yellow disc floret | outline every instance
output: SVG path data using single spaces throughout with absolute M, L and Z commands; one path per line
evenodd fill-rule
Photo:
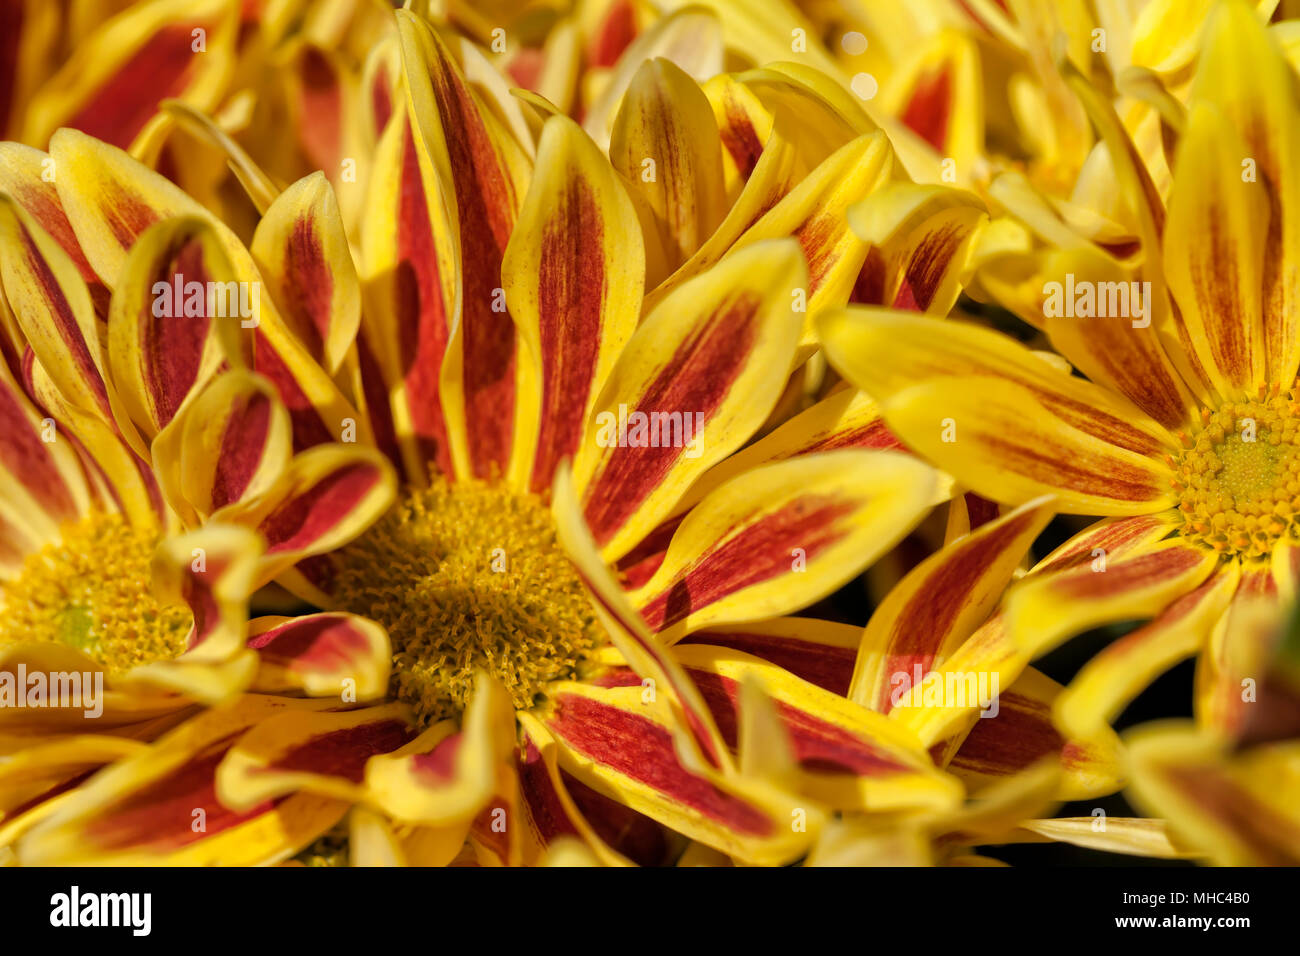
M 1179 509 L 1185 522 L 1181 533 L 1222 553 L 1250 557 L 1270 554 L 1275 542 L 1288 530 L 1300 509 L 1300 413 L 1294 392 L 1283 393 L 1279 387 L 1263 388 L 1258 399 L 1223 403 L 1217 410 L 1203 409 L 1201 425 L 1190 434 L 1180 435 L 1186 450 L 1171 460 L 1175 467 L 1174 489 L 1180 494 Z
M 342 608 L 376 619 L 387 627 L 394 651 L 393 693 L 412 704 L 423 719 L 436 720 L 459 713 L 470 698 L 476 669 L 486 669 L 503 683 L 520 709 L 530 707 L 546 681 L 574 676 L 589 651 L 602 642 L 593 608 L 577 574 L 559 546 L 551 515 L 539 496 L 514 492 L 497 483 L 478 481 L 450 483 L 436 476 L 428 488 L 410 490 L 379 522 L 341 552 L 332 590 Z
M 186 606 L 159 604 L 152 595 L 150 563 L 158 541 L 156 535 L 135 529 L 119 514 L 94 513 L 63 528 L 59 541 L 27 556 L 16 577 L 0 583 L 0 644 L 18 641 L 53 641 L 81 650 L 116 676 L 139 664 L 176 657 L 183 652 L 193 617 Z

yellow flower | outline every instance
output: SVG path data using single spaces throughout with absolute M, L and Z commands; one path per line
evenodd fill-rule
M 881 401 L 884 417 L 901 439 L 982 497 L 1026 508 L 1040 496 L 1062 513 L 1106 516 L 1044 559 L 1010 589 L 1004 604 L 968 639 L 947 647 L 931 634 L 943 672 L 991 669 L 1007 684 L 1033 659 L 1089 628 L 1125 621 L 1150 621 L 1093 658 L 1053 704 L 1055 724 L 1072 740 L 1094 739 L 1153 678 L 1183 658 L 1196 655 L 1195 733 L 1152 734 L 1131 756 L 1138 785 L 1202 851 L 1226 859 L 1267 861 L 1295 851 L 1287 831 L 1261 837 L 1245 819 L 1187 826 L 1189 805 L 1204 813 L 1225 802 L 1205 775 L 1169 773 L 1159 784 L 1143 774 L 1167 763 L 1217 767 L 1212 756 L 1244 731 L 1272 630 L 1243 625 L 1248 608 L 1261 599 L 1271 608 L 1294 599 L 1300 481 L 1296 397 L 1300 304 L 1300 208 L 1292 166 L 1300 117 L 1290 68 L 1252 9 L 1243 3 L 1223 3 L 1215 11 L 1196 70 L 1167 205 L 1161 201 L 1109 104 L 1086 84 L 1073 85 L 1111 150 L 1111 159 L 1142 228 L 1141 266 L 1129 271 L 1078 245 L 1060 248 L 1047 275 L 1076 291 L 1068 309 L 1046 301 L 1043 325 L 1059 353 L 1088 378 L 1072 375 L 1005 336 L 976 326 L 858 308 L 827 313 L 818 326 L 829 358 L 850 380 Z M 1253 753 L 1249 773 L 1291 780 L 1294 749 L 1282 745 Z M 969 716 L 961 710 L 918 714 L 923 741 L 940 740 Z M 1293 783 L 1266 799 L 1280 826 L 1297 826 Z M 870 361 L 884 347 L 893 359 L 887 364 Z
M 243 611 L 256 587 L 273 580 L 324 612 L 234 623 L 235 649 L 256 654 L 257 672 L 225 686 L 220 701 L 66 793 L 15 818 L 20 862 L 256 863 L 283 859 L 331 828 L 351 805 L 354 858 L 443 864 L 459 858 L 467 835 L 481 860 L 540 863 L 559 836 L 576 836 L 603 863 L 672 860 L 687 840 L 747 863 L 785 863 L 805 853 L 831 812 L 953 811 L 964 792 L 905 725 L 846 697 L 858 652 L 859 628 L 789 615 L 825 597 L 886 552 L 948 493 L 948 482 L 898 447 L 868 398 L 824 383 L 813 364 L 815 315 L 852 300 L 944 313 L 952 304 L 982 210 L 972 197 L 905 181 L 885 135 L 817 78 L 774 71 L 697 83 L 686 70 L 637 49 L 615 65 L 606 120 L 580 126 L 535 97 L 521 126 L 510 123 L 502 86 L 483 81 L 476 48 L 453 52 L 417 13 L 398 11 L 396 34 L 373 54 L 393 68 L 368 75 L 378 103 L 357 178 L 315 172 L 283 188 L 207 116 L 173 103 L 164 113 L 225 151 L 261 214 L 247 246 L 207 207 L 117 148 L 67 128 L 50 136 L 49 153 L 6 143 L 5 294 L 15 316 L 14 353 L 31 355 L 67 406 L 54 419 L 148 465 L 172 524 L 195 534 L 164 540 L 161 573 L 190 601 L 196 630 L 211 624 L 211 602 Z M 205 283 L 221 287 L 228 313 L 206 317 Z M 75 741 L 44 759 L 75 774 Z M 20 257 L 22 230 L 38 238 L 39 256 Z M 872 194 L 878 201 L 850 225 L 848 210 Z M 682 36 L 683 21 L 671 20 L 652 40 Z M 350 236 L 344 207 L 361 211 Z

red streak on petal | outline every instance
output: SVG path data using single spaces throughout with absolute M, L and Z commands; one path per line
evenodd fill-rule
M 15 186 L 13 196 L 71 258 L 88 287 L 96 311 L 102 318 L 107 315 L 110 294 L 88 262 L 65 213 L 54 185 L 42 182 L 29 182 Z
M 1052 725 L 1048 707 L 1039 701 L 1011 692 L 999 695 L 999 711 L 997 716 L 978 719 L 950 764 L 951 769 L 1001 776 L 1009 774 L 1029 766 L 1042 757 L 1062 751 L 1065 741 Z
M 957 248 L 968 233 L 955 223 L 930 232 L 914 249 L 904 270 L 903 278 L 892 307 L 900 310 L 923 311 L 929 307 L 945 275 L 954 263 L 953 258 Z
M 260 772 L 285 771 L 289 772 L 300 771 L 342 778 L 358 784 L 362 781 L 366 762 L 373 756 L 392 752 L 408 743 L 414 735 L 409 725 L 398 719 L 388 719 L 334 730 L 314 736 L 304 743 L 298 744 L 264 768 Z
M 339 165 L 341 140 L 342 98 L 337 76 L 333 66 L 318 49 L 307 47 L 303 55 L 299 67 L 299 111 L 298 135 L 306 155 L 320 169 L 337 169 Z
M 1204 560 L 1203 552 L 1190 546 L 1169 548 L 1127 559 L 1121 566 L 1111 565 L 1109 573 L 1101 574 L 1078 571 L 1060 578 L 1051 586 L 1061 597 L 1070 599 L 1101 598 L 1111 595 L 1139 590 L 1157 585 L 1190 571 Z
M 192 30 L 200 27 L 210 30 L 212 24 L 193 23 L 164 26 L 148 39 L 94 94 L 66 124 L 120 148 L 126 148 L 155 113 L 161 100 L 182 94 L 198 62 L 197 58 L 208 54 L 195 52 L 192 48 Z
M 335 441 L 334 436 L 282 357 L 277 353 L 259 328 L 254 337 L 253 360 L 253 369 L 273 383 L 288 412 L 291 423 L 294 450 L 299 451 L 320 444 Z
M 151 311 L 140 317 L 147 324 L 149 331 L 145 336 L 143 358 L 145 382 L 154 403 L 159 428 L 170 422 L 195 383 L 198 374 L 212 319 L 207 316 L 208 305 L 206 289 L 209 279 L 200 242 L 191 239 L 179 248 L 169 249 L 151 279 L 173 284 L 176 272 L 183 276 L 185 288 L 180 301 L 173 302 L 173 316 L 155 317 Z M 203 290 L 202 316 L 182 314 L 190 283 L 199 283 Z M 154 300 L 151 295 L 143 298 L 146 307 Z
M 826 772 L 847 772 L 868 776 L 877 776 L 895 773 L 907 769 L 896 760 L 850 732 L 781 701 L 775 701 L 777 713 L 790 736 L 796 760 L 809 769 Z M 738 746 L 738 714 L 739 682 L 708 671 L 693 669 L 687 670 L 699 687 L 727 744 L 734 749 Z
M 294 330 L 311 353 L 319 360 L 323 357 L 323 343 L 329 335 L 333 292 L 333 275 L 324 255 L 321 240 L 310 217 L 304 216 L 294 221 L 285 250 L 285 283 L 280 304 L 293 321 Z
M 306 548 L 336 526 L 380 481 L 380 472 L 371 464 L 351 464 L 339 468 L 322 479 L 307 491 L 287 501 L 264 519 L 259 529 L 268 541 L 268 554 Z
M 211 495 L 211 506 L 214 510 L 239 499 L 248 485 L 262 459 L 271 418 L 272 403 L 263 393 L 256 392 L 238 398 L 229 412 L 214 470 L 214 477 Z
M 333 615 L 319 615 L 287 622 L 249 640 L 246 646 L 258 650 L 264 660 L 299 671 L 338 671 L 345 668 L 369 648 L 368 640 L 345 618 Z
M 157 210 L 143 197 L 118 182 L 112 185 L 101 198 L 99 207 L 106 224 L 123 250 L 129 250 L 141 233 L 162 218 Z
M 25 414 L 23 402 L 8 386 L 0 384 L 0 468 L 18 480 L 48 514 L 55 518 L 68 519 L 75 515 L 76 507 L 52 457 L 48 448 Z
M 217 766 L 237 738 L 237 734 L 214 745 L 170 773 L 121 799 L 88 825 L 88 835 L 96 846 L 104 850 L 151 850 L 157 852 L 177 850 L 248 821 L 272 809 L 275 804 L 266 801 L 244 812 L 229 811 L 217 798 L 215 791 L 215 774 Z M 205 829 L 197 832 L 192 827 L 195 808 L 205 811 Z
M 540 753 L 530 739 L 518 763 L 518 767 L 521 791 L 533 825 L 542 843 L 548 845 L 559 836 L 578 836 L 578 830 L 569 818 Z
M 430 752 L 413 756 L 411 761 L 417 775 L 425 778 L 433 785 L 443 785 L 454 779 L 456 757 L 463 742 L 463 735 L 459 733 L 454 733 L 440 741 Z
M 66 349 L 76 367 L 83 382 L 88 385 L 103 413 L 110 414 L 106 387 L 93 360 L 71 307 L 62 288 L 25 227 L 20 225 L 23 250 L 34 277 L 41 287 L 42 298 L 46 304 Z
M 952 101 L 950 71 L 945 67 L 922 78 L 917 84 L 901 117 L 902 122 L 942 153 L 946 142 Z
M 555 206 L 565 221 L 551 220 L 542 236 L 539 283 L 539 332 L 542 369 L 541 423 L 532 479 L 533 491 L 548 489 L 559 461 L 575 452 L 580 442 L 587 404 L 593 384 L 602 335 L 602 300 L 605 282 L 602 220 L 594 195 L 584 180 L 571 179 L 563 197 L 556 197 Z
M 555 712 L 549 722 L 552 730 L 575 750 L 626 777 L 652 788 L 675 802 L 682 804 L 739 833 L 765 836 L 773 831 L 773 824 L 761 811 L 740 799 L 724 792 L 705 779 L 686 770 L 677 759 L 671 733 L 667 729 L 645 718 L 579 695 L 562 693 L 555 699 Z
M 475 476 L 488 479 L 505 472 L 510 456 L 514 433 L 516 337 L 510 314 L 492 309 L 500 287 L 502 255 L 514 226 L 518 200 L 472 95 L 450 62 L 444 60 L 433 76 L 433 88 L 441 114 L 456 197 L 461 245 L 464 338 L 463 383 L 467 434 L 471 463 Z
M 585 820 L 607 845 L 640 866 L 663 866 L 669 862 L 673 848 L 669 843 L 662 827 L 653 820 L 589 787 L 570 775 L 561 770 L 561 778 L 572 799 Z
M 858 649 L 821 644 L 781 635 L 735 632 L 713 632 L 703 631 L 690 634 L 679 643 L 719 646 L 734 649 L 773 663 L 801 679 L 841 696 L 847 696 L 850 686 Z
M 757 333 L 755 319 L 761 303 L 757 295 L 741 293 L 730 300 L 690 332 L 629 412 L 689 415 L 702 414 L 705 428 L 748 361 Z M 585 517 L 597 542 L 602 545 L 611 539 L 666 476 L 684 451 L 680 445 L 661 447 L 612 447 L 601 472 L 585 493 Z
M 451 463 L 446 426 L 439 389 L 439 378 L 449 336 L 447 318 L 425 188 L 420 172 L 417 147 L 408 126 L 403 153 L 402 180 L 398 214 L 398 264 L 396 274 L 397 316 L 402 355 L 408 363 L 404 372 L 408 405 L 413 429 L 425 460 L 434 463 L 443 474 L 451 474 Z
M 792 548 L 802 548 L 809 562 L 848 533 L 838 525 L 840 520 L 854 511 L 854 503 L 829 495 L 807 495 L 790 502 L 780 509 L 762 516 L 698 559 L 681 573 L 676 580 L 640 609 L 651 630 L 662 630 L 682 620 L 695 611 L 742 589 L 790 573 Z
M 636 37 L 637 33 L 636 12 L 633 4 L 627 0 L 616 0 L 607 10 L 605 18 L 593 40 L 588 51 L 588 58 L 592 67 L 610 67 L 616 64 L 621 55 Z
M 666 556 L 668 545 L 687 513 L 684 513 L 663 523 L 643 539 L 641 543 L 618 562 L 617 569 L 620 583 L 628 590 L 639 588 L 649 581 L 658 570 Z

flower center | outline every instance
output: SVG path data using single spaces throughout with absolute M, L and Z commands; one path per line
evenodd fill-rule
M 1173 485 L 1180 496 L 1179 509 L 1185 522 L 1182 533 L 1224 554 L 1258 556 L 1270 553 L 1276 540 L 1287 531 L 1300 508 L 1300 412 L 1294 391 L 1283 393 L 1279 386 L 1263 388 L 1259 399 L 1225 403 L 1215 411 L 1203 409 L 1201 425 L 1190 434 L 1179 434 L 1186 449 L 1177 459 L 1171 459 L 1176 473 Z
M 175 657 L 184 651 L 193 618 L 184 605 L 162 605 L 152 597 L 151 561 L 159 539 L 134 529 L 121 515 L 96 513 L 63 527 L 61 540 L 27 556 L 16 578 L 0 583 L 0 642 L 35 641 L 58 642 L 82 651 L 107 669 L 110 675 L 119 675 L 140 664 Z
M 589 598 L 574 568 L 559 546 L 550 512 L 538 496 L 517 493 L 494 483 L 478 481 L 450 483 L 436 476 L 428 489 L 412 489 L 367 532 L 340 552 L 341 569 L 334 579 L 334 591 L 341 608 L 376 619 L 388 629 L 393 648 L 393 694 L 411 703 L 421 718 L 433 722 L 459 713 L 469 700 L 477 668 L 488 670 L 504 684 L 519 709 L 531 707 L 546 682 L 574 676 L 588 653 L 604 641 Z

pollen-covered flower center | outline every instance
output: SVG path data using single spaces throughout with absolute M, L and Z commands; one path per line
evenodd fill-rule
M 184 651 L 193 616 L 184 605 L 162 605 L 153 597 L 151 563 L 158 537 L 134 529 L 118 514 L 93 514 L 63 528 L 60 540 L 28 555 L 15 578 L 0 583 L 0 644 L 18 641 L 54 641 L 84 652 L 116 676 L 137 665 L 175 657 Z
M 518 494 L 494 483 L 475 481 L 452 484 L 436 477 L 429 488 L 411 490 L 379 522 L 342 552 L 333 590 L 343 608 L 379 620 L 388 630 L 393 648 L 393 693 L 411 703 L 421 717 L 431 721 L 458 714 L 469 701 L 476 669 L 485 669 L 504 683 L 518 708 L 531 707 L 545 682 L 573 676 L 588 653 L 602 641 L 589 599 L 573 567 L 560 548 L 549 511 L 538 496 Z
M 1226 403 L 1215 411 L 1203 410 L 1201 425 L 1192 434 L 1181 436 L 1186 450 L 1176 459 L 1174 487 L 1180 495 L 1179 507 L 1184 521 L 1183 533 L 1222 553 L 1256 556 L 1270 553 L 1275 541 L 1287 531 L 1300 508 L 1300 414 L 1294 392 L 1282 393 L 1277 386 L 1263 390 L 1259 399 Z

